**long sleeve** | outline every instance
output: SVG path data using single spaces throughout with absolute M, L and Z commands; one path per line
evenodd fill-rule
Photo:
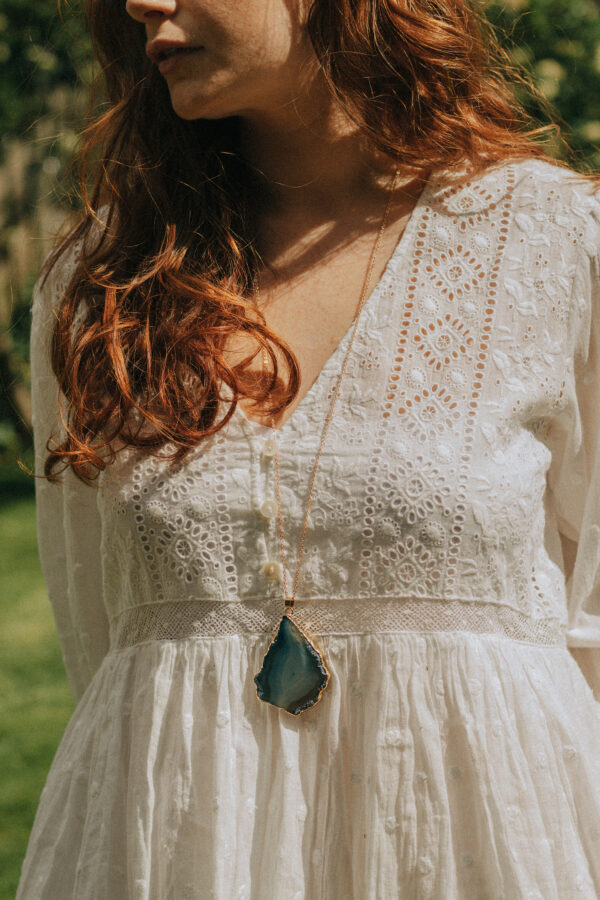
M 566 581 L 567 599 L 567 645 L 582 669 L 596 695 L 600 700 L 600 192 L 577 192 L 573 208 L 583 233 L 573 280 L 574 317 L 567 344 L 571 364 L 564 385 L 565 404 L 558 420 L 558 427 L 552 450 L 552 461 L 548 475 L 551 507 L 559 533 L 573 543 L 576 551 L 571 573 Z
M 36 478 L 36 515 L 39 556 L 48 594 L 52 607 L 64 663 L 73 697 L 78 703 L 108 649 L 108 623 L 103 601 L 101 561 L 101 523 L 97 505 L 96 487 L 85 485 L 68 469 L 59 476 L 61 483 L 53 484 L 42 478 Z M 53 321 L 53 310 L 60 301 L 74 256 L 70 253 L 60 259 L 42 289 L 39 278 L 34 288 L 30 345 L 33 430 L 36 474 L 43 475 L 46 442 L 51 435 L 56 438 L 63 433 L 58 413 L 58 384 L 50 365 L 49 350 Z M 62 397 L 62 408 L 66 411 L 66 401 Z

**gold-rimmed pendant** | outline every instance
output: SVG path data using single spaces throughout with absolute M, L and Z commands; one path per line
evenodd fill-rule
M 293 715 L 297 715 L 318 702 L 329 681 L 330 675 L 322 655 L 286 610 L 283 616 L 276 634 L 271 641 L 264 657 L 261 669 L 254 677 L 257 688 L 257 695 L 260 700 L 283 709 Z

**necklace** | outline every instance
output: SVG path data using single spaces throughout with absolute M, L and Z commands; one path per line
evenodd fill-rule
M 304 519 L 292 592 L 288 591 L 281 506 L 280 475 L 277 431 L 271 418 L 271 428 L 276 437 L 274 453 L 279 529 L 285 609 L 277 631 L 266 651 L 260 671 L 254 677 L 258 699 L 280 708 L 293 715 L 297 715 L 317 703 L 331 678 L 323 654 L 293 618 L 293 609 L 298 585 L 308 520 L 316 476 L 323 449 L 358 326 L 378 248 L 385 229 L 398 174 L 396 169 L 381 225 L 371 255 L 354 321 L 354 326 L 338 379 L 313 467 Z M 257 305 L 259 301 L 258 275 L 254 278 L 254 289 Z M 263 360 L 267 363 L 266 352 L 263 347 Z

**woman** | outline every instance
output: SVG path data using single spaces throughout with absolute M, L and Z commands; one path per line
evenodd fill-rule
M 597 898 L 600 894 L 600 668 L 600 448 L 599 444 L 600 182 L 548 159 L 508 83 L 503 58 L 488 30 L 463 0 L 248 1 L 186 0 L 89 0 L 90 28 L 107 83 L 108 107 L 88 130 L 82 157 L 85 212 L 38 280 L 33 308 L 32 367 L 40 554 L 76 706 L 47 777 L 25 859 L 17 898 L 330 900 Z M 97 176 L 89 198 L 84 187 L 91 171 Z

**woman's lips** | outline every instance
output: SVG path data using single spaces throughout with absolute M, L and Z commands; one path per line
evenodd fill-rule
M 200 52 L 205 48 L 200 47 L 198 48 L 182 48 L 161 61 L 158 65 L 159 72 L 164 75 L 174 70 L 186 56 Z

